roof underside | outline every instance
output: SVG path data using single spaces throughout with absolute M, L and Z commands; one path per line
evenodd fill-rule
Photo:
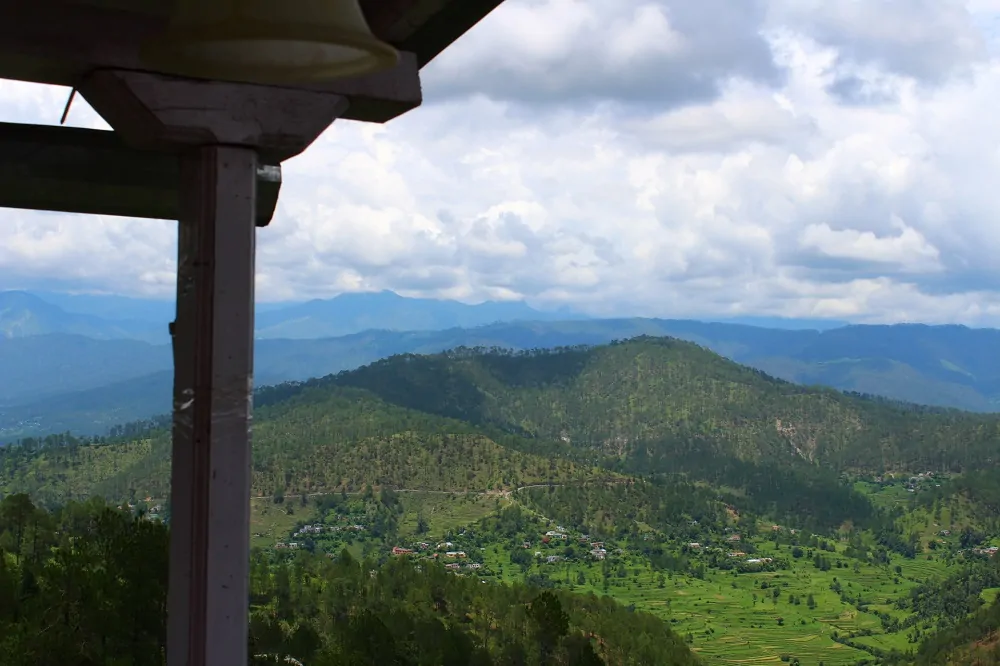
M 138 59 L 138 47 L 146 38 L 163 30 L 174 6 L 172 0 L 0 0 L 0 78 L 23 80 L 71 87 L 87 72 L 100 67 L 142 69 Z M 421 68 L 501 4 L 503 0 L 359 0 L 373 32 L 402 52 L 412 53 Z M 375 108 L 369 100 L 352 98 L 352 110 L 344 117 L 355 120 L 382 122 L 400 113 L 404 109 Z
M 139 151 L 125 144 L 115 133 L 84 129 L 0 123 L 0 207 L 7 207 L 175 220 L 179 212 L 177 156 Z M 163 29 L 173 9 L 174 0 L 0 0 L 0 78 L 74 87 L 83 76 L 97 68 L 143 69 L 137 55 L 140 43 Z M 400 66 L 416 81 L 415 68 L 425 65 L 503 2 L 500 0 L 359 0 L 374 33 L 404 53 Z M 327 84 L 301 87 L 345 95 L 351 102 L 345 119 L 382 123 L 420 104 L 419 83 L 411 90 L 361 78 Z M 280 185 L 280 168 L 264 167 L 258 177 L 258 227 L 268 224 L 274 211 Z

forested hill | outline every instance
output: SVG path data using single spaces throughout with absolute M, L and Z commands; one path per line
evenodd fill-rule
M 397 356 L 351 372 L 303 383 L 263 388 L 256 394 L 253 492 L 256 496 L 330 492 L 374 486 L 439 491 L 504 492 L 524 485 L 574 482 L 625 474 L 683 473 L 722 487 L 741 489 L 758 503 L 755 510 L 784 514 L 805 512 L 826 524 L 869 512 L 838 480 L 835 473 L 846 470 L 956 470 L 993 464 L 998 438 L 998 418 L 899 405 L 789 384 L 728 361 L 693 344 L 662 338 L 643 338 L 602 347 L 519 353 L 462 350 L 431 356 Z M 0 492 L 25 491 L 46 504 L 98 494 L 116 502 L 127 497 L 166 496 L 169 473 L 169 432 L 156 431 L 98 446 L 80 446 L 55 439 L 47 447 L 32 440 L 0 451 Z
M 255 410 L 252 494 L 281 496 L 357 490 L 373 486 L 448 492 L 497 491 L 538 483 L 558 483 L 600 476 L 588 466 L 577 464 L 568 456 L 548 455 L 554 448 L 495 432 L 492 436 L 469 424 L 389 404 L 366 391 L 327 385 L 323 388 L 301 389 L 281 400 L 273 400 L 278 389 L 263 392 L 264 398 Z M 43 440 L 24 440 L 20 445 L 0 448 L 0 496 L 8 492 L 26 492 L 45 505 L 57 505 L 69 499 L 85 499 L 95 494 L 116 502 L 124 499 L 167 496 L 169 488 L 170 432 L 161 428 L 139 436 L 81 442 L 71 437 L 50 437 Z
M 734 363 L 694 344 L 668 338 L 638 338 L 605 346 L 511 353 L 501 350 L 459 350 L 431 356 L 401 355 L 322 380 L 277 388 L 262 398 L 266 401 L 329 385 L 365 389 L 389 403 L 543 441 L 560 441 L 573 447 L 625 460 L 637 471 L 655 471 L 680 459 L 727 458 L 767 463 L 804 461 L 835 469 L 960 469 L 994 463 L 1000 434 L 1000 417 L 930 409 L 791 384 Z

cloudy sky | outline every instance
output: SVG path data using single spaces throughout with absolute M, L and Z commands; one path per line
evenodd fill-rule
M 285 164 L 283 197 L 274 223 L 259 233 L 258 292 L 261 301 L 295 300 L 375 289 L 468 301 L 522 298 L 541 308 L 564 305 L 596 315 L 829 317 L 859 321 L 915 321 L 1000 325 L 1000 0 L 648 0 L 510 0 L 424 70 L 424 106 L 384 126 L 338 122 L 305 154 Z M 169 297 L 173 288 L 175 224 L 0 210 L 0 288 L 51 288 Z M 0 120 L 57 123 L 67 90 L 0 81 Z M 94 126 L 95 114 L 78 98 L 70 124 Z

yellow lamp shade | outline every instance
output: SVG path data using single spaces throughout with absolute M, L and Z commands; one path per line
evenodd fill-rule
M 393 67 L 398 61 L 398 54 L 393 47 L 378 39 L 370 30 L 357 0 L 178 0 L 174 16 L 164 33 L 144 46 L 141 55 L 145 65 L 156 71 L 199 78 L 268 84 L 307 83 L 365 74 Z

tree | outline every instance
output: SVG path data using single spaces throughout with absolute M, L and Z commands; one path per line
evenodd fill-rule
M 531 603 L 528 610 L 528 616 L 533 622 L 543 661 L 548 661 L 561 638 L 567 634 L 569 627 L 569 617 L 562 608 L 560 601 L 552 592 L 546 591 L 537 596 Z

